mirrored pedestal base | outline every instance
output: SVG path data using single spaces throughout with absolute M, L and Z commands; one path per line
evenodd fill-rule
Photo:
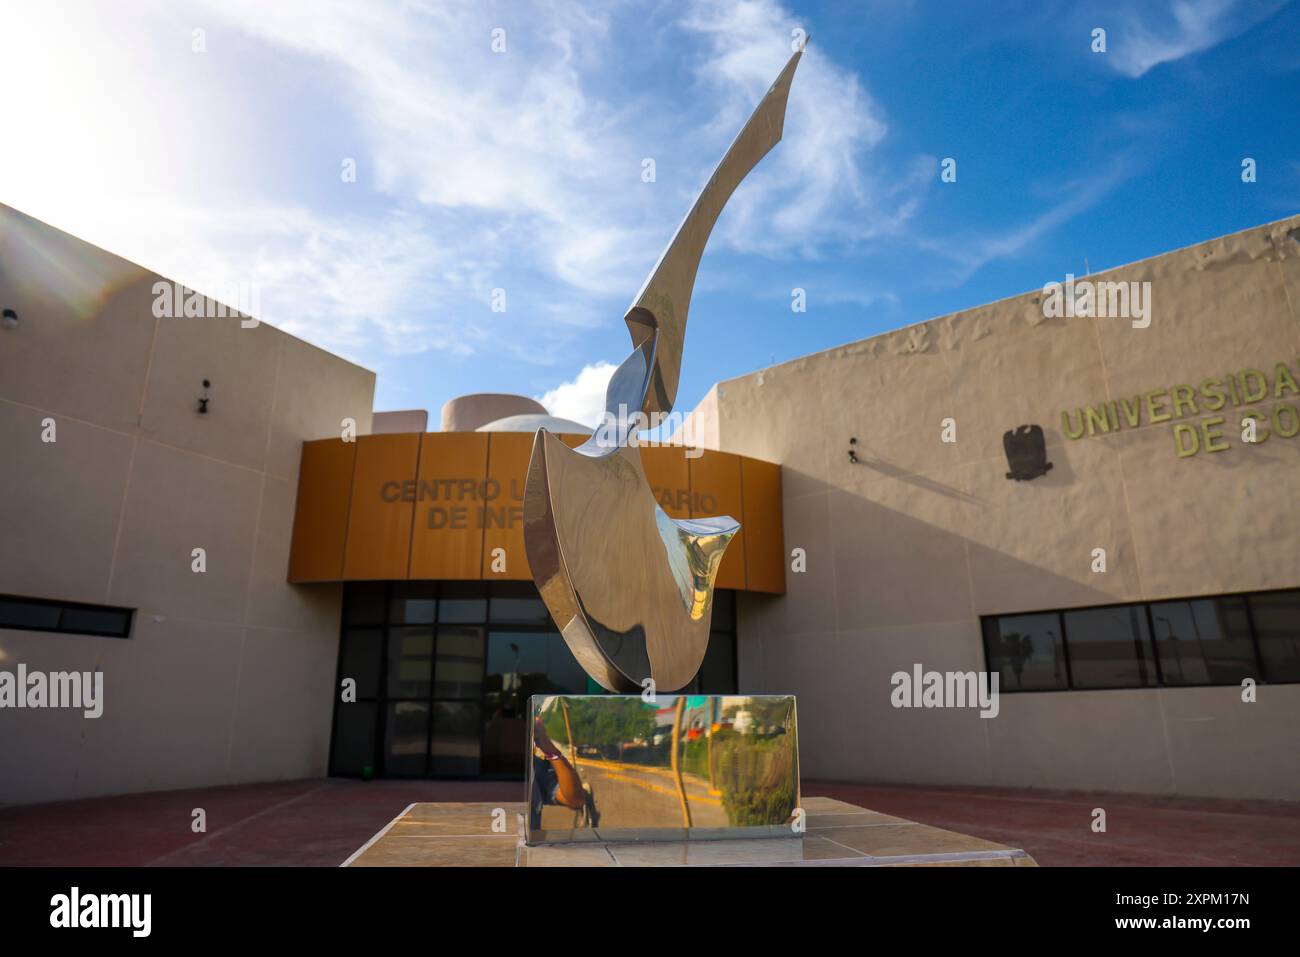
M 523 821 L 526 845 L 568 843 L 795 838 L 801 829 L 796 701 L 793 695 L 690 695 L 678 693 L 644 697 L 635 695 L 533 695 L 530 700 L 528 723 L 527 812 Z

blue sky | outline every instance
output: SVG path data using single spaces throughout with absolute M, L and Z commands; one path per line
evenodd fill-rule
M 22 90 L 1 100 L 0 200 L 189 285 L 256 283 L 264 319 L 378 372 L 377 409 L 429 408 L 469 391 L 518 392 L 543 398 L 556 414 L 592 421 L 610 368 L 630 351 L 621 316 L 718 158 L 788 56 L 794 28 L 814 36 L 792 90 L 785 139 L 733 196 L 704 255 L 691 312 L 678 408 L 689 411 L 716 380 L 1042 286 L 1065 275 L 1122 264 L 1300 212 L 1300 2 L 908 3 L 687 0 L 681 3 L 299 2 L 50 2 L 4 11 L 0 58 Z M 940 161 L 957 160 L 957 182 L 940 182 Z M 1242 158 L 1256 160 L 1257 182 L 1241 182 Z M 791 312 L 793 288 L 806 289 L 807 312 Z M 1091 52 L 1096 27 L 1106 29 L 1106 52 Z M 492 311 L 492 290 L 505 289 L 505 312 Z M 644 159 L 655 160 L 655 182 L 642 181 Z M 356 182 L 344 182 L 343 161 L 355 160 Z M 505 30 L 505 52 L 491 49 L 496 28 Z

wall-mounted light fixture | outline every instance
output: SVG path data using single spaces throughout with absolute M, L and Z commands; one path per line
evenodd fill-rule
M 211 385 L 208 379 L 202 380 L 203 393 L 198 400 L 198 414 L 207 414 L 208 410 L 209 397 L 207 393 Z
M 848 456 L 850 464 L 857 464 L 858 460 L 856 452 L 856 447 L 857 441 L 856 437 L 851 437 L 849 441 L 850 447 L 848 451 Z
M 2 314 L 2 321 L 5 328 L 15 328 L 18 324 L 18 317 L 16 311 L 7 307 Z

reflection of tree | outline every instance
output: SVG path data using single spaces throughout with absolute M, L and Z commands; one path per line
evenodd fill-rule
M 728 705 L 724 717 L 733 719 L 743 711 L 750 719 L 744 731 L 724 727 L 711 733 L 709 741 L 688 742 L 684 761 L 689 771 L 706 778 L 722 795 L 723 806 L 731 824 L 739 826 L 786 824 L 796 804 L 798 776 L 792 705 L 790 699 L 758 697 Z
M 793 735 L 788 734 L 761 741 L 729 732 L 721 732 L 714 744 L 717 788 L 722 791 L 723 805 L 731 824 L 739 826 L 785 824 L 796 805 L 796 773 Z
M 1033 654 L 1033 643 L 1030 635 L 1012 632 L 1000 636 L 998 654 L 999 659 L 1012 670 L 1016 678 L 1016 686 L 1021 688 L 1023 681 L 1023 668 Z
M 692 818 L 684 779 L 681 764 L 680 746 L 682 734 L 682 723 L 686 702 L 686 697 L 678 696 L 674 713 L 674 720 L 670 742 L 671 767 L 678 793 L 684 827 L 688 828 L 692 827 Z
M 603 753 L 619 750 L 625 744 L 651 740 L 655 731 L 655 708 L 638 698 L 590 697 L 574 696 L 563 699 L 567 704 L 573 745 L 578 748 L 595 747 Z M 547 712 L 543 719 L 548 734 L 557 742 L 568 740 L 569 729 L 565 728 L 563 712 L 559 707 Z

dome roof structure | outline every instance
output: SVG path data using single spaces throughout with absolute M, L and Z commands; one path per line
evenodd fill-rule
M 553 433 L 560 434 L 589 435 L 593 434 L 593 429 L 574 421 L 545 414 L 528 413 L 507 416 L 479 426 L 475 431 L 486 432 L 525 432 L 534 433 L 540 428 L 544 428 Z

